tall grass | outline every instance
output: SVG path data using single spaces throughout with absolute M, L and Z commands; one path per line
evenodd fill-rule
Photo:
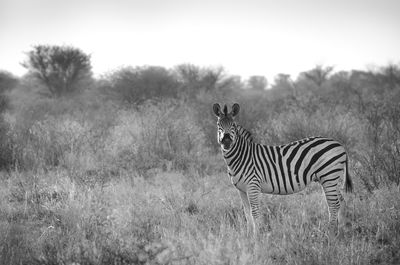
M 262 216 L 261 235 L 255 240 L 246 235 L 246 227 L 239 196 L 224 174 L 202 177 L 163 172 L 149 178 L 125 176 L 111 180 L 107 185 L 79 186 L 63 170 L 38 176 L 22 173 L 13 173 L 10 177 L 3 176 L 0 187 L 1 231 L 0 258 L 3 264 L 121 264 L 218 264 L 393 264 L 399 263 L 400 231 L 400 194 L 398 189 L 379 190 L 364 199 L 353 195 L 346 197 L 352 225 L 343 238 L 328 241 L 327 232 L 328 213 L 322 191 L 316 184 L 309 192 L 290 196 L 266 195 L 262 197 Z

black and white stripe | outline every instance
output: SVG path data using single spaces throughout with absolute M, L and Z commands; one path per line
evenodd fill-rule
M 239 112 L 239 105 L 235 104 L 231 113 L 227 113 L 227 106 L 221 113 L 219 105 L 214 105 L 214 112 L 218 118 L 218 141 L 221 145 L 224 158 L 228 168 L 228 172 L 232 182 L 240 192 L 246 212 L 246 217 L 252 221 L 255 230 L 255 220 L 260 215 L 259 208 L 259 195 L 262 193 L 279 194 L 283 195 L 296 193 L 302 190 L 313 181 L 318 181 L 322 186 L 326 196 L 330 215 L 330 230 L 336 230 L 340 206 L 345 203 L 338 186 L 339 181 L 343 176 L 345 181 L 345 192 L 352 192 L 352 183 L 348 171 L 348 157 L 344 147 L 338 142 L 332 139 L 321 137 L 313 137 L 278 146 L 271 146 L 254 143 L 251 134 L 241 126 L 236 124 L 233 118 Z

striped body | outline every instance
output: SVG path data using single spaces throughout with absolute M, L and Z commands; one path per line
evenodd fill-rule
M 340 178 L 344 178 L 345 192 L 352 192 L 352 182 L 348 172 L 348 157 L 344 147 L 338 142 L 332 139 L 321 137 L 315 137 L 307 138 L 283 145 L 277 146 L 262 145 L 254 142 L 251 133 L 236 123 L 233 119 L 240 110 L 238 103 L 233 105 L 232 112 L 228 113 L 226 104 L 222 113 L 219 104 L 214 104 L 213 109 L 218 119 L 217 125 L 218 129 L 218 142 L 221 146 L 222 153 L 228 168 L 228 173 L 232 182 L 239 191 L 243 204 L 248 225 L 248 233 L 251 227 L 256 234 L 256 221 L 260 215 L 259 207 L 261 193 L 286 195 L 296 193 L 304 189 L 313 181 L 319 182 L 323 187 L 329 211 L 329 225 L 330 235 L 335 234 L 339 223 L 345 219 L 343 212 L 345 203 L 338 186 Z
M 232 182 L 240 191 L 247 192 L 247 187 L 250 182 L 259 186 L 262 193 L 279 194 L 290 194 L 298 192 L 302 190 L 313 180 L 320 180 L 322 184 L 334 181 L 339 177 L 323 179 L 336 172 L 343 171 L 347 158 L 346 152 L 341 144 L 331 139 L 319 137 L 307 138 L 284 145 L 278 146 L 268 146 L 246 141 L 244 137 L 239 137 L 237 141 L 230 151 L 224 153 L 224 158 L 228 166 L 228 172 Z

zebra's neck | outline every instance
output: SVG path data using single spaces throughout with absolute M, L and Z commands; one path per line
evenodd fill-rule
M 253 142 L 253 137 L 251 133 L 243 127 L 241 125 L 237 125 L 237 135 L 238 135 L 244 138 L 246 141 Z
M 232 158 L 233 155 L 240 151 L 241 147 L 240 145 L 248 144 L 253 142 L 253 137 L 251 133 L 243 127 L 242 126 L 238 124 L 236 127 L 236 140 L 231 149 L 227 150 L 221 149 L 225 160 L 229 159 L 233 159 Z
M 228 172 L 231 177 L 243 173 L 243 166 L 245 163 L 246 155 L 244 155 L 245 153 L 250 152 L 250 150 L 252 143 L 252 142 L 246 139 L 248 138 L 240 134 L 237 134 L 237 138 L 230 150 L 226 151 L 227 150 L 222 150 L 222 152 L 223 156 L 228 168 Z

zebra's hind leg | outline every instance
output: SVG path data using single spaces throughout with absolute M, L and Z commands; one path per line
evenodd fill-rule
M 340 237 L 344 236 L 344 233 L 351 229 L 351 221 L 349 217 L 348 219 L 347 212 L 347 207 L 346 202 L 343 197 L 340 191 L 338 186 L 338 194 L 340 202 L 340 207 L 338 215 L 338 229 L 339 235 Z
M 333 194 L 326 194 L 326 196 L 329 212 L 329 233 L 331 237 L 334 236 L 336 236 L 338 229 L 338 214 L 340 207 L 340 200 L 339 200 L 337 195 Z
M 322 183 L 323 189 L 325 193 L 327 205 L 328 205 L 329 215 L 329 233 L 330 237 L 335 237 L 338 230 L 338 219 L 339 211 L 341 207 L 341 201 L 344 201 L 343 198 L 338 190 L 338 184 L 336 180 L 332 180 L 334 181 L 327 181 Z

